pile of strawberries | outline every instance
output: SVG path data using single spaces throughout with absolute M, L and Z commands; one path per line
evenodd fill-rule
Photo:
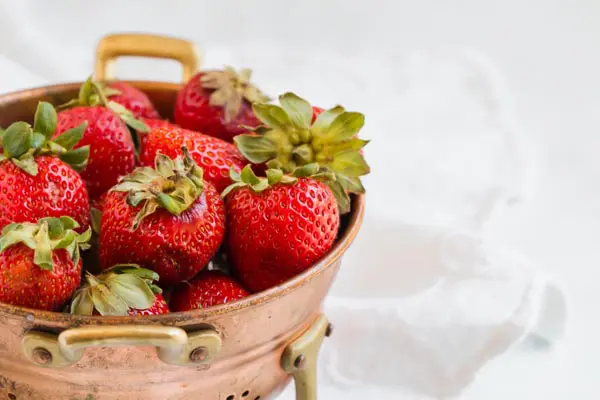
M 233 301 L 278 285 L 311 267 L 331 249 L 338 235 L 341 215 L 350 212 L 350 194 L 364 192 L 360 177 L 370 172 L 361 149 L 368 143 L 357 136 L 364 123 L 364 115 L 337 106 L 325 111 L 290 93 L 282 94 L 277 106 L 250 82 L 250 71 L 227 69 L 201 72 L 194 76 L 177 95 L 173 123 L 163 120 L 145 93 L 123 82 L 95 82 L 90 79 L 83 84 L 76 99 L 57 107 L 40 101 L 32 123 L 15 122 L 0 133 L 0 301 L 18 306 L 88 315 L 151 315 L 202 308 Z

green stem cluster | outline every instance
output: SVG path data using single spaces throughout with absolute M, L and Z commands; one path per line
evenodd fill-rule
M 142 206 L 134 220 L 133 229 L 137 229 L 144 218 L 152 214 L 160 207 L 165 209 L 174 215 L 179 215 L 188 209 L 198 198 L 202 193 L 204 189 L 203 170 L 195 162 L 186 147 L 182 147 L 183 156 L 178 157 L 174 160 L 160 153 L 156 156 L 154 168 L 146 167 L 137 168 L 131 174 L 124 177 L 119 182 L 111 191 L 128 192 L 127 201 L 132 207 Z
M 147 133 L 151 130 L 144 122 L 136 118 L 131 111 L 127 109 L 119 103 L 110 100 L 110 96 L 121 94 L 119 90 L 111 88 L 104 83 L 93 81 L 91 75 L 82 85 L 76 99 L 73 99 L 59 107 L 59 109 L 64 109 L 79 106 L 93 106 L 100 105 L 105 107 L 116 113 L 122 121 L 137 132 Z
M 87 126 L 87 122 L 66 131 L 57 137 L 53 138 L 57 124 L 57 114 L 55 108 L 48 102 L 39 102 L 35 115 L 33 126 L 23 121 L 13 122 L 3 133 L 0 138 L 2 151 L 0 155 L 0 162 L 4 160 L 10 160 L 20 169 L 33 176 L 38 175 L 38 167 L 34 157 L 42 155 L 55 155 L 78 171 L 83 170 L 87 164 L 90 148 L 86 146 L 75 148 L 76 144 L 81 140 Z
M 81 227 L 76 221 L 69 217 L 51 218 L 50 217 L 41 219 L 36 223 L 13 223 L 6 226 L 2 231 L 0 238 L 0 253 L 17 244 L 23 244 L 34 251 L 34 264 L 43 269 L 52 271 L 53 267 L 53 251 L 61 249 L 65 249 L 76 266 L 79 263 L 81 250 L 87 250 L 90 246 L 88 243 L 91 237 L 91 228 L 80 234 L 73 230 Z
M 279 97 L 280 105 L 261 103 L 253 103 L 253 111 L 263 125 L 255 130 L 254 134 L 239 135 L 234 140 L 237 147 L 248 160 L 255 164 L 266 163 L 269 168 L 280 169 L 287 173 L 293 173 L 298 167 L 318 163 L 321 172 L 328 172 L 336 177 L 328 183 L 335 195 L 341 212 L 346 214 L 350 209 L 350 201 L 348 193 L 364 193 L 364 188 L 359 178 L 369 173 L 370 169 L 363 156 L 362 150 L 369 142 L 358 138 L 358 134 L 364 123 L 364 116 L 360 113 L 346 111 L 341 105 L 322 112 L 313 123 L 313 108 L 308 102 L 292 93 L 286 93 Z
M 156 272 L 142 268 L 135 264 L 118 264 L 99 275 L 95 276 L 86 271 L 86 283 L 75 294 L 71 306 L 71 313 L 79 315 L 93 315 L 95 309 L 102 316 L 127 316 L 130 309 L 141 310 L 151 308 L 156 299 L 155 295 L 162 293 L 162 289 L 153 283 L 160 278 Z

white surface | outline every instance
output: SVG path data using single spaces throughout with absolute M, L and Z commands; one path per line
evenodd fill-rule
M 380 137 L 403 139 L 413 150 L 417 144 L 405 132 L 411 126 L 435 127 L 429 118 L 419 119 L 414 95 L 403 101 L 381 104 L 394 86 L 373 84 L 386 73 L 395 72 L 395 67 L 410 65 L 415 54 L 451 54 L 450 63 L 467 47 L 469 53 L 492 61 L 495 70 L 483 83 L 496 82 L 500 71 L 510 87 L 515 102 L 510 102 L 506 92 L 498 95 L 517 114 L 516 118 L 499 111 L 510 130 L 516 127 L 529 135 L 530 141 L 520 142 L 514 165 L 522 166 L 515 175 L 501 165 L 507 158 L 476 157 L 479 152 L 465 152 L 477 165 L 471 180 L 449 180 L 472 200 L 489 190 L 489 182 L 502 182 L 502 196 L 495 205 L 505 205 L 511 194 L 521 194 L 521 202 L 483 210 L 497 211 L 487 223 L 468 226 L 473 231 L 485 231 L 485 242 L 513 250 L 550 274 L 569 290 L 569 325 L 565 342 L 551 350 L 516 347 L 484 368 L 462 396 L 466 399 L 596 399 L 600 393 L 595 360 L 600 356 L 598 309 L 600 302 L 597 241 L 600 225 L 598 146 L 600 94 L 600 56 L 598 52 L 600 4 L 594 1 L 579 1 L 576 6 L 566 1 L 490 1 L 352 2 L 318 0 L 298 2 L 213 2 L 176 2 L 140 2 L 111 2 L 0 2 L 0 91 L 58 81 L 83 79 L 92 64 L 92 45 L 105 32 L 129 30 L 176 34 L 198 41 L 202 47 L 215 50 L 206 61 L 243 63 L 257 57 L 244 44 L 269 46 L 287 44 L 291 54 L 268 54 L 274 60 L 290 63 L 299 71 L 294 79 L 311 99 L 327 104 L 338 101 L 367 113 L 379 130 L 371 131 L 374 174 L 368 179 L 369 189 L 377 192 L 377 176 L 393 177 L 382 168 L 400 168 L 398 181 L 411 180 L 425 172 L 429 181 L 439 175 L 416 155 L 428 155 L 401 149 L 399 158 Z M 411 197 L 400 197 L 402 207 L 394 207 L 385 190 L 371 196 L 368 221 L 376 228 L 405 236 L 408 242 L 420 239 L 409 224 L 399 226 L 395 221 L 429 224 L 433 232 L 447 232 L 447 225 L 467 221 L 480 202 L 463 202 L 457 191 L 444 192 L 430 214 L 418 209 Z M 379 380 L 377 389 L 350 385 L 323 387 L 323 398 L 362 398 L 366 396 L 386 398 L 419 398 L 396 387 L 411 371 L 404 365 L 398 365 L 398 379 L 393 385 Z M 423 80 L 419 88 L 430 87 L 430 98 L 440 99 L 438 110 L 468 104 L 471 111 L 489 108 L 484 98 L 475 103 L 455 103 L 439 95 L 453 93 L 446 83 L 455 81 L 456 71 L 452 71 L 450 79 Z M 176 77 L 176 68 L 163 62 L 150 69 L 135 60 L 120 64 L 123 75 L 156 79 Z M 473 119 L 443 120 L 453 134 L 467 140 L 476 129 L 464 122 L 483 121 L 477 112 Z M 277 88 L 288 83 L 272 71 L 256 70 L 256 79 Z M 347 261 L 335 291 L 343 295 L 344 281 L 356 272 Z M 365 63 L 338 71 L 335 64 L 358 58 Z M 483 141 L 468 149 L 485 149 L 501 155 L 500 148 Z M 447 155 L 452 167 L 460 164 L 438 148 L 430 156 Z M 415 193 L 425 196 L 434 193 L 419 185 Z M 308 71 L 319 64 L 319 76 L 312 79 Z M 460 175 L 461 170 L 441 168 L 438 172 Z M 415 71 L 425 77 L 428 71 L 418 64 Z M 346 376 L 366 376 L 359 368 Z M 304 60 L 294 59 L 294 54 L 312 54 Z M 443 380 L 433 378 L 433 387 L 443 386 Z M 451 140 L 443 147 L 456 151 Z M 360 238 L 365 246 L 374 238 Z M 410 174 L 410 165 L 422 167 Z M 393 369 L 379 378 L 392 377 Z M 383 328 L 390 319 L 382 318 Z M 346 71 L 359 71 L 359 77 Z M 431 142 L 436 136 L 426 135 Z

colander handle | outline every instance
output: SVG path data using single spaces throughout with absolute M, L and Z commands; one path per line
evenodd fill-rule
M 185 83 L 197 72 L 200 64 L 200 54 L 196 46 L 191 42 L 181 39 L 164 36 L 145 34 L 112 34 L 104 37 L 100 40 L 96 50 L 95 79 L 100 80 L 110 80 L 115 78 L 114 71 L 114 63 L 119 57 L 126 56 L 133 56 L 157 58 L 170 59 L 178 61 L 182 66 L 183 71 L 182 82 Z
M 282 357 L 282 368 L 294 377 L 296 396 L 296 400 L 317 400 L 317 365 L 318 355 L 323 341 L 325 337 L 330 335 L 331 331 L 331 327 L 326 316 L 320 315 L 315 321 L 308 329 L 308 330 L 286 347 Z
M 83 356 L 85 348 L 96 347 L 135 346 L 153 346 L 157 348 L 158 357 L 165 363 L 176 365 L 196 365 L 210 362 L 221 349 L 221 339 L 218 333 L 211 329 L 207 329 L 189 333 L 180 328 L 176 327 L 149 325 L 124 325 L 100 326 L 89 326 L 67 329 L 58 335 L 46 332 L 32 331 L 26 333 L 23 338 L 22 343 L 23 350 L 27 358 L 37 365 L 47 367 L 63 367 L 77 363 Z

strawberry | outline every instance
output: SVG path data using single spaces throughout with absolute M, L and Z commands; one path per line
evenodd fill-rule
M 86 120 L 89 124 L 81 144 L 90 146 L 91 150 L 88 165 L 81 174 L 87 185 L 89 194 L 92 199 L 106 191 L 116 184 L 119 177 L 132 171 L 135 166 L 135 148 L 130 134 L 126 126 L 115 113 L 105 107 L 97 106 L 87 106 L 83 107 L 76 107 L 59 113 L 58 126 L 58 134 Z
M 145 118 L 142 120 L 150 130 L 152 130 L 158 128 L 179 128 L 179 127 L 170 121 L 166 120 L 167 119 L 153 118 Z
M 183 282 L 175 288 L 171 298 L 171 308 L 173 312 L 187 311 L 204 308 L 235 301 L 250 295 L 236 280 L 219 271 L 203 271 L 191 281 L 187 282 Z
M 85 123 L 69 130 L 51 140 L 55 132 L 57 120 L 56 112 L 50 103 L 40 102 L 35 115 L 33 127 L 24 122 L 15 122 L 8 127 L 2 136 L 2 145 L 3 151 L 0 155 L 0 229 L 12 222 L 35 222 L 44 217 L 55 217 L 68 216 L 76 220 L 84 231 L 89 225 L 89 214 L 88 195 L 83 180 L 73 168 L 80 169 L 86 165 L 89 147 L 85 146 L 72 150 L 83 135 Z
M 80 284 L 82 264 L 80 257 L 80 249 L 86 249 L 91 233 L 89 229 L 83 234 L 79 234 L 73 230 L 79 227 L 76 221 L 68 217 L 44 218 L 35 223 L 15 223 L 5 226 L 0 237 L 0 301 L 14 305 L 44 310 L 60 310 Z
M 148 136 L 152 130 L 159 128 L 166 128 L 175 129 L 179 127 L 167 120 L 159 119 L 143 119 L 142 121 L 145 123 L 149 130 L 149 131 L 145 133 L 141 132 L 136 132 L 139 139 L 139 145 L 140 153 L 142 153 L 147 141 Z
M 223 201 L 212 184 L 204 181 L 202 177 L 203 172 L 192 159 L 188 151 L 184 148 L 182 157 L 173 160 L 162 154 L 156 155 L 155 168 L 140 167 L 120 181 L 108 194 L 104 206 L 100 231 L 100 258 L 103 269 L 122 262 L 133 262 L 159 273 L 161 286 L 177 284 L 194 276 L 208 263 L 219 247 L 223 239 L 225 226 L 225 214 Z
M 146 142 L 140 154 L 140 163 L 147 166 L 153 165 L 156 155 L 160 153 L 173 158 L 181 154 L 182 145 L 188 148 L 193 159 L 205 171 L 205 179 L 214 185 L 219 192 L 225 189 L 231 182 L 229 175 L 229 170 L 232 166 L 238 173 L 247 162 L 240 154 L 233 144 L 224 141 L 213 137 L 196 132 L 178 128 L 159 128 L 152 131 L 147 137 Z
M 232 173 L 233 184 L 225 190 L 227 218 L 227 245 L 228 257 L 236 274 L 244 285 L 253 292 L 264 290 L 282 283 L 309 268 L 330 250 L 336 238 L 340 222 L 338 209 L 335 197 L 328 185 L 316 179 L 332 179 L 333 174 L 320 172 L 317 165 L 313 164 L 294 170 L 294 176 L 284 175 L 281 170 L 271 169 L 267 170 L 267 177 L 257 178 L 249 165 L 245 167 L 240 175 Z
M 107 96 L 110 100 L 120 104 L 131 112 L 133 116 L 139 119 L 158 119 L 161 117 L 146 94 L 140 90 L 125 82 L 118 81 L 107 84 L 108 90 L 105 89 L 105 93 L 108 92 Z
M 134 264 L 123 264 L 115 266 L 96 276 L 86 272 L 86 282 L 76 293 L 71 304 L 71 313 L 81 315 L 123 316 L 156 315 L 168 313 L 169 309 L 162 294 L 162 289 L 153 283 L 160 278 L 154 271 L 141 268 Z
M 170 312 L 168 305 L 165 299 L 162 294 L 155 294 L 155 301 L 152 306 L 146 309 L 130 309 L 128 315 L 131 316 L 143 316 L 158 315 L 165 314 Z
M 149 128 L 151 130 L 158 128 L 178 128 L 178 126 L 174 124 L 167 120 L 161 119 L 154 119 L 146 118 L 142 120 Z
M 247 131 L 246 126 L 257 127 L 260 123 L 253 114 L 250 103 L 257 101 L 265 102 L 269 99 L 250 83 L 251 69 L 242 69 L 239 74 L 232 67 L 227 67 L 223 70 L 207 71 L 199 73 L 193 77 L 177 95 L 174 115 L 175 121 L 180 127 L 200 132 L 228 141 L 232 141 L 233 137 Z
M 341 105 L 321 112 L 306 101 L 291 93 L 287 93 L 279 97 L 281 107 L 273 104 L 255 103 L 251 106 L 256 116 L 264 125 L 256 129 L 255 134 L 246 134 L 235 137 L 235 144 L 246 159 L 256 164 L 266 163 L 269 168 L 278 168 L 287 173 L 293 173 L 296 167 L 317 163 L 321 171 L 334 173 L 335 179 L 327 182 L 336 197 L 341 214 L 351 211 L 349 193 L 364 193 L 364 188 L 360 180 L 361 176 L 368 174 L 370 170 L 360 150 L 369 142 L 356 137 L 364 123 L 364 116 L 356 112 L 347 112 Z
M 57 135 L 84 122 L 88 124 L 79 146 L 88 145 L 90 149 L 88 164 L 81 174 L 86 183 L 90 198 L 95 199 L 115 185 L 120 177 L 129 173 L 135 168 L 135 146 L 127 126 L 128 125 L 137 130 L 147 132 L 148 128 L 145 124 L 134 118 L 130 111 L 114 101 L 108 101 L 100 85 L 88 79 L 81 87 L 78 99 L 70 101 L 63 107 L 73 107 L 60 112 L 58 118 Z

